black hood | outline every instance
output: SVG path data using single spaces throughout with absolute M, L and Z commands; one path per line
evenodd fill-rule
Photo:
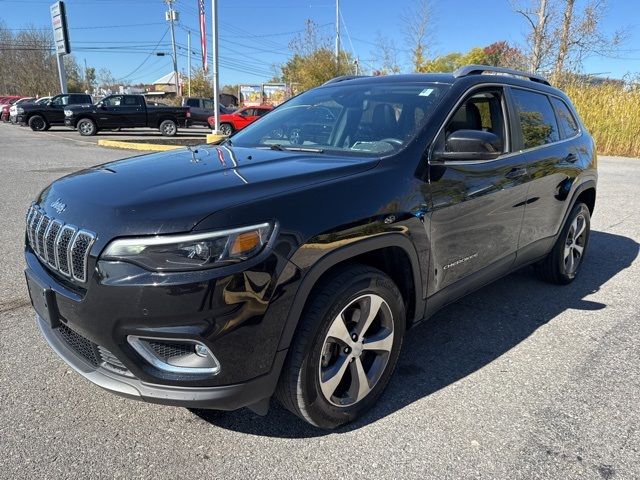
M 192 229 L 200 220 L 213 213 L 238 204 L 264 199 L 268 201 L 269 196 L 364 171 L 376 165 L 377 159 L 357 157 L 340 157 L 329 155 L 259 149 L 233 148 L 211 145 L 135 157 L 98 166 L 69 175 L 54 182 L 41 193 L 37 201 L 51 216 L 71 224 L 94 231 L 103 237 L 184 232 Z M 57 210 L 52 207 L 55 202 Z

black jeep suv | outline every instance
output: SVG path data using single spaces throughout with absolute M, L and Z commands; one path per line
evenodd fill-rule
M 43 190 L 26 214 L 26 276 L 39 327 L 51 347 L 80 374 L 105 389 L 130 398 L 180 406 L 229 410 L 245 406 L 264 414 L 273 394 L 294 414 L 321 428 L 332 428 L 353 420 L 373 405 L 389 382 L 407 329 L 463 295 L 531 263 L 543 280 L 568 285 L 580 271 L 588 242 L 597 181 L 595 145 L 566 96 L 542 78 L 527 73 L 470 65 L 450 74 L 423 74 L 382 77 L 342 77 L 300 95 L 222 143 L 138 157 L 101 165 L 59 179 Z M 291 140 L 283 129 L 316 109 L 327 110 L 325 135 L 306 138 L 304 128 Z

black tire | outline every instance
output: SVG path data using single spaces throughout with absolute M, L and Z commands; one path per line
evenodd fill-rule
M 577 203 L 572 209 L 551 252 L 542 260 L 535 264 L 535 270 L 540 279 L 550 283 L 565 285 L 571 283 L 579 273 L 587 250 L 590 233 L 590 211 L 584 203 Z M 579 234 L 576 239 L 576 226 Z
M 43 131 L 48 130 L 49 126 L 45 119 L 39 115 L 35 115 L 29 118 L 28 123 L 29 127 L 34 131 Z
M 81 136 L 94 136 L 97 132 L 97 125 L 92 119 L 88 118 L 81 118 L 77 123 L 76 127 Z
M 221 124 L 220 125 L 220 133 L 223 135 L 228 136 L 232 134 L 234 130 L 232 125 L 228 123 L 223 123 Z
M 178 129 L 177 123 L 172 120 L 164 120 L 159 124 L 159 129 L 162 135 L 170 137 L 176 136 Z
M 405 310 L 400 291 L 389 277 L 379 270 L 366 266 L 355 264 L 341 270 L 317 287 L 308 302 L 302 315 L 276 390 L 276 397 L 284 407 L 312 425 L 325 429 L 332 429 L 355 420 L 374 405 L 388 383 L 398 359 L 405 330 Z M 369 299 L 381 298 L 384 302 L 378 309 L 375 319 L 361 332 L 360 347 L 351 349 L 340 343 L 330 334 L 339 318 L 346 319 L 348 311 L 352 312 L 350 319 L 341 323 L 349 337 L 359 330 L 360 322 L 353 323 L 354 318 L 366 318 L 368 311 L 366 306 Z M 367 391 L 361 399 L 350 399 L 349 394 L 353 388 L 354 376 L 361 371 L 367 376 Z M 322 368 L 329 374 L 330 379 L 324 383 L 325 389 L 334 376 L 333 372 L 343 372 L 332 394 L 328 398 L 321 385 Z M 363 349 L 363 345 L 376 341 L 376 335 L 382 335 L 387 342 L 385 349 L 377 350 Z M 363 309 L 351 308 L 358 302 L 365 302 Z M 383 328 L 383 320 L 388 327 L 392 327 L 390 340 L 388 328 Z M 369 381 L 369 374 L 374 377 L 373 387 Z M 356 382 L 357 396 L 361 395 Z M 331 359 L 327 356 L 335 356 L 335 364 Z

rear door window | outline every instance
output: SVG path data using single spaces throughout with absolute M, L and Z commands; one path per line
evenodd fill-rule
M 576 120 L 565 102 L 558 98 L 552 97 L 551 101 L 555 109 L 558 120 L 561 130 L 562 138 L 571 138 L 579 134 L 579 128 Z
M 199 99 L 195 98 L 189 98 L 186 103 L 187 106 L 197 108 L 201 105 L 200 104 Z
M 521 129 L 523 146 L 524 149 L 534 148 L 559 141 L 560 138 L 558 126 L 554 111 L 548 98 L 546 95 L 537 93 L 531 91 L 514 88 L 512 92 Z
M 205 100 L 203 101 L 204 107 L 204 109 L 213 110 L 215 108 L 213 100 Z

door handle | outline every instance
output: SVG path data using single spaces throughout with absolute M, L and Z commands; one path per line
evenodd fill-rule
M 515 179 L 526 175 L 527 173 L 527 169 L 525 168 L 513 168 L 512 170 L 507 173 L 506 173 L 505 177 L 509 179 Z
M 578 156 L 574 153 L 569 153 L 564 159 L 565 162 L 573 163 L 577 161 L 578 160 Z

